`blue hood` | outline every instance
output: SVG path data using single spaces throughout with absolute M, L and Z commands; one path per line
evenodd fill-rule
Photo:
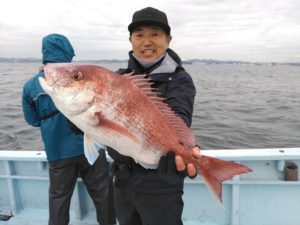
M 42 44 L 43 64 L 50 63 L 71 62 L 74 55 L 74 50 L 71 44 L 68 39 L 64 36 L 59 34 L 51 34 L 43 38 Z

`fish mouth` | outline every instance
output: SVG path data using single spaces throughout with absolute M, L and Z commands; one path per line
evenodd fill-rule
M 49 84 L 48 80 L 42 77 L 37 78 L 39 79 L 39 82 L 42 88 L 46 93 L 50 95 L 50 93 L 54 92 L 53 91 L 53 89 L 52 84 Z
M 49 86 L 53 86 L 55 84 L 54 77 L 52 74 L 54 73 L 53 69 L 51 68 L 51 64 L 53 63 L 48 63 L 44 68 L 45 78 L 47 82 L 47 83 Z

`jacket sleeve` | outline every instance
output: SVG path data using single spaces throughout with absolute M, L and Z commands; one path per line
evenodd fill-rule
M 32 87 L 30 87 L 29 83 L 26 83 L 24 87 L 23 86 L 22 103 L 22 107 L 25 120 L 27 123 L 33 126 L 38 127 L 40 126 L 41 121 L 37 112 L 34 100 L 29 93 L 31 89 L 32 91 Z
M 181 72 L 172 82 L 170 82 L 167 93 L 166 98 L 166 100 L 168 104 L 183 120 L 190 128 L 192 121 L 193 110 L 194 104 L 194 99 L 196 94 L 196 90 L 192 79 L 190 75 L 185 72 Z

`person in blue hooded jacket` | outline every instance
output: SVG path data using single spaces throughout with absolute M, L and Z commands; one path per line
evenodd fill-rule
M 69 212 L 71 199 L 77 178 L 80 176 L 87 188 L 96 208 L 97 218 L 98 222 L 102 225 L 115 224 L 114 210 L 110 209 L 109 192 L 110 180 L 105 152 L 100 149 L 99 156 L 93 165 L 90 165 L 84 155 L 83 140 L 83 133 L 62 114 L 58 111 L 50 97 L 41 88 L 38 78 L 46 76 L 41 68 L 41 71 L 28 81 L 26 83 L 23 89 L 22 104 L 25 120 L 31 125 L 35 127 L 40 127 L 41 134 L 49 164 L 49 176 L 50 180 L 49 195 L 49 225 L 69 225 Z M 74 50 L 68 39 L 64 36 L 59 34 L 51 34 L 43 38 L 42 44 L 43 64 L 54 63 L 71 62 L 74 55 Z

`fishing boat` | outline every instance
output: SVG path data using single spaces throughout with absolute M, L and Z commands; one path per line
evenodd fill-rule
M 223 189 L 222 206 L 216 201 L 207 188 L 200 176 L 194 179 L 185 178 L 183 220 L 185 225 L 300 225 L 300 184 L 298 170 L 300 163 L 300 148 L 281 148 L 279 149 L 249 149 L 203 150 L 202 154 L 240 163 L 252 168 L 254 172 L 236 176 L 223 183 Z M 48 188 L 49 184 L 47 159 L 44 151 L 8 151 L 2 150 L 0 154 L 0 225 L 46 225 L 48 221 Z M 79 177 L 71 200 L 70 218 L 70 225 L 97 225 L 95 209 L 82 181 Z

